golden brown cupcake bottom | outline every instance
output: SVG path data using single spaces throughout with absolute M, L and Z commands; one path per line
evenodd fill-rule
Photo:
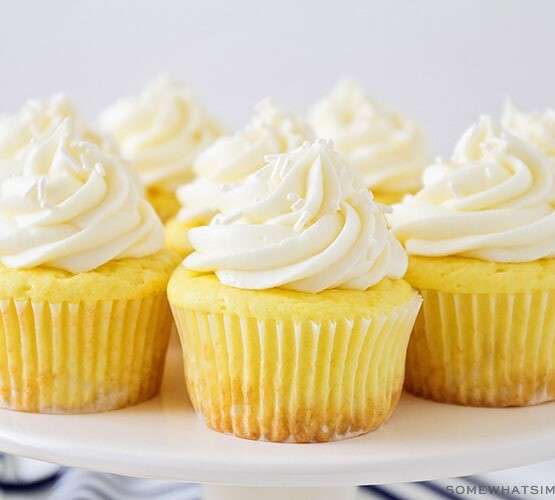
M 456 257 L 431 258 L 411 257 L 406 279 L 422 293 L 423 305 L 415 325 L 407 353 L 405 388 L 415 395 L 442 402 L 474 406 L 497 407 L 534 405 L 555 399 L 555 292 L 551 289 L 555 267 L 554 259 L 527 263 L 501 264 Z
M 365 292 L 335 290 L 321 293 L 316 301 L 314 295 L 284 290 L 251 291 L 222 286 L 212 275 L 187 278 L 184 270 L 178 269 L 169 285 L 170 299 L 183 350 L 188 391 L 195 410 L 211 429 L 248 439 L 281 442 L 322 442 L 350 437 L 374 430 L 387 420 L 397 404 L 402 388 L 407 343 L 421 300 L 402 280 Z M 353 312 L 353 297 L 364 310 L 362 299 L 368 300 L 367 316 L 348 319 Z M 195 306 L 183 295 L 196 293 Z M 337 319 L 330 318 L 327 304 L 331 304 Z M 243 315 L 245 307 L 249 309 L 251 316 Z

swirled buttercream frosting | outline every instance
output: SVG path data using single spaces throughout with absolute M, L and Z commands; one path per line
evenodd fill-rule
M 101 129 L 109 133 L 116 139 L 122 156 L 130 162 L 132 168 L 138 175 L 142 183 L 148 188 L 157 188 L 167 191 L 173 191 L 177 186 L 193 177 L 192 166 L 197 155 L 217 137 L 222 134 L 220 125 L 213 119 L 199 102 L 189 87 L 166 77 L 160 77 L 149 84 L 140 95 L 124 98 L 102 113 L 100 119 Z
M 450 162 L 437 162 L 426 169 L 423 176 L 424 186 L 417 194 L 406 196 L 402 203 L 393 206 L 393 214 L 388 217 L 394 233 L 404 244 L 409 254 L 432 256 L 458 255 L 498 262 L 524 262 L 555 256 L 555 236 L 554 171 L 550 161 L 534 147 L 512 135 L 489 117 L 483 117 L 461 136 Z
M 317 140 L 312 143 L 307 142 L 291 152 L 270 156 L 266 165 L 240 183 L 223 193 L 218 203 L 218 212 L 209 225 L 190 229 L 189 238 L 195 252 L 185 259 L 184 264 L 188 269 L 204 272 L 214 272 L 222 283 L 238 288 L 265 289 L 277 287 L 313 293 L 332 288 L 364 290 L 386 278 L 401 278 L 406 271 L 407 257 L 402 247 L 389 231 L 381 207 L 375 203 L 367 189 L 342 162 L 330 143 L 324 140 Z
M 91 128 L 81 116 L 75 105 L 65 94 L 59 93 L 46 100 L 29 100 L 24 107 L 15 113 L 0 116 L 0 161 L 16 159 L 22 157 L 31 147 L 31 140 L 36 139 L 41 140 L 51 135 L 58 126 L 62 123 L 65 118 L 71 118 L 75 133 L 85 140 L 95 143 L 102 148 L 110 151 L 114 149 L 114 145 L 107 138 Z
M 527 113 L 518 110 L 511 101 L 506 101 L 504 107 L 501 120 L 502 126 L 515 135 L 537 147 L 540 151 L 551 159 L 555 159 L 555 109 L 551 108 L 547 108 L 542 111 L 534 111 Z
M 305 140 L 314 140 L 314 134 L 310 126 L 293 114 L 280 110 L 268 98 L 256 105 L 256 114 L 246 128 L 232 135 L 219 138 L 198 156 L 194 164 L 195 180 L 180 187 L 177 191 L 177 196 L 182 206 L 178 216 L 179 221 L 208 222 L 215 213 L 217 200 L 223 186 L 228 187 L 235 184 L 265 165 L 265 155 L 286 152 L 300 146 Z
M 67 117 L 47 138 L 34 140 L 30 149 L 20 159 L 3 162 L 0 166 L 0 262 L 5 266 L 13 268 L 26 268 L 40 266 L 57 268 L 76 273 L 90 271 L 111 260 L 151 255 L 163 247 L 163 227 L 153 209 L 140 195 L 136 184 L 120 159 L 101 150 L 94 144 L 83 141 L 75 135 L 71 120 Z
M 316 103 L 309 114 L 309 121 L 319 137 L 332 138 L 336 148 L 344 158 L 348 166 L 356 170 L 369 188 L 376 192 L 391 193 L 400 193 L 413 192 L 421 188 L 421 173 L 431 158 L 423 132 L 414 120 L 388 109 L 371 98 L 355 80 L 344 80 L 338 84 L 329 96 Z

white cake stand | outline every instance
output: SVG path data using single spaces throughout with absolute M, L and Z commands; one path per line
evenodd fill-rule
M 355 485 L 425 480 L 466 475 L 514 467 L 555 458 L 555 403 L 525 408 L 495 409 L 466 408 L 430 402 L 408 395 L 402 397 L 398 408 L 389 422 L 380 429 L 367 435 L 333 443 L 300 445 L 256 442 L 230 437 L 207 429 L 195 415 L 186 395 L 178 346 L 172 345 L 169 352 L 165 378 L 160 396 L 146 403 L 127 409 L 99 414 L 79 415 L 40 415 L 0 410 L 0 451 L 75 467 L 134 476 L 205 483 L 205 500 L 311 500 L 348 500 L 355 497 Z

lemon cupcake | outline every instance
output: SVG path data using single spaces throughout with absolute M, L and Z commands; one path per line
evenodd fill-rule
M 94 143 L 103 149 L 109 151 L 113 151 L 115 147 L 114 143 L 106 136 L 93 129 L 82 117 L 74 103 L 64 93 L 59 93 L 46 100 L 30 100 L 18 112 L 0 116 L 0 161 L 10 160 L 20 158 L 32 147 L 31 143 L 33 139 L 39 140 L 50 136 L 65 118 L 71 118 L 76 134 L 83 139 Z
M 184 257 L 192 250 L 187 238 L 187 231 L 192 227 L 208 223 L 215 214 L 218 198 L 222 190 L 228 189 L 263 166 L 267 155 L 287 152 L 299 146 L 306 140 L 314 140 L 314 134 L 310 126 L 291 113 L 278 110 L 269 98 L 257 104 L 255 115 L 245 129 L 232 135 L 219 138 L 196 158 L 193 169 L 196 175 L 196 179 L 181 186 L 177 191 L 177 196 L 182 206 L 176 217 L 166 223 L 166 243 L 168 247 Z
M 349 167 L 357 171 L 368 188 L 372 190 L 377 201 L 384 203 L 393 203 L 401 200 L 405 193 L 415 193 L 421 186 L 421 175 L 424 168 L 430 161 L 430 155 L 423 132 L 414 120 L 384 107 L 373 100 L 357 82 L 349 79 L 339 83 L 329 96 L 315 104 L 309 114 L 309 121 L 314 128 L 318 136 L 333 139 L 336 147 Z
M 130 162 L 132 169 L 136 172 L 147 191 L 147 198 L 164 221 L 173 216 L 180 209 L 175 194 L 176 187 L 193 178 L 192 165 L 197 155 L 217 137 L 222 133 L 221 127 L 207 112 L 195 97 L 190 88 L 167 77 L 163 76 L 150 83 L 140 95 L 122 99 L 101 114 L 100 121 L 101 129 L 115 137 L 122 156 Z
M 160 385 L 171 322 L 171 316 L 165 292 L 168 279 L 176 264 L 176 256 L 163 249 L 163 228 L 153 209 L 139 194 L 135 184 L 119 159 L 101 151 L 96 145 L 80 140 L 72 129 L 71 119 L 66 119 L 47 137 L 36 141 L 20 159 L 1 163 L 0 171 L 0 406 L 16 410 L 51 413 L 93 412 L 114 409 L 138 403 L 155 395 Z
M 555 109 L 551 108 L 547 108 L 541 111 L 534 111 L 527 113 L 518 110 L 511 101 L 507 100 L 504 106 L 501 121 L 503 127 L 515 135 L 537 147 L 544 155 L 555 161 Z
M 385 422 L 396 406 L 402 387 L 406 347 L 421 299 L 402 278 L 408 260 L 399 242 L 387 230 L 384 215 L 367 190 L 340 161 L 329 144 L 320 140 L 272 158 L 263 168 L 223 194 L 211 225 L 190 229 L 190 241 L 195 250 L 174 273 L 167 288 L 183 349 L 187 384 L 193 405 L 210 428 L 248 439 L 288 442 L 330 441 L 369 432 Z
M 457 145 L 451 162 L 432 165 L 424 173 L 424 186 L 420 192 L 395 206 L 390 219 L 394 234 L 404 243 L 409 255 L 409 267 L 406 279 L 422 293 L 424 301 L 407 354 L 406 388 L 412 393 L 439 401 L 468 405 L 497 407 L 534 404 L 555 399 L 555 196 L 554 171 L 549 160 L 533 147 L 505 131 L 490 118 L 484 117 L 464 134 Z

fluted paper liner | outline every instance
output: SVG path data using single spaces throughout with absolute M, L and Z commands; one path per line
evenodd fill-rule
M 428 290 L 422 292 L 424 302 L 408 347 L 405 388 L 416 395 L 434 400 L 465 405 L 498 407 L 531 405 L 555 399 L 555 294 L 548 292 L 505 294 L 455 294 Z
M 283 321 L 242 318 L 232 314 L 199 312 L 172 306 L 184 353 L 186 379 L 190 397 L 195 409 L 212 429 L 249 439 L 285 442 L 312 442 L 333 440 L 368 432 L 380 426 L 391 414 L 401 394 L 407 344 L 421 301 L 416 292 L 410 300 L 383 316 L 370 318 L 339 319 L 335 321 Z
M 30 300 L 0 300 L 0 406 L 21 411 L 52 413 L 76 413 L 104 411 L 132 405 L 147 400 L 158 392 L 161 381 L 171 323 L 171 316 L 165 293 L 159 293 L 145 298 L 130 300 L 83 301 L 79 303 L 62 303 L 34 302 Z

